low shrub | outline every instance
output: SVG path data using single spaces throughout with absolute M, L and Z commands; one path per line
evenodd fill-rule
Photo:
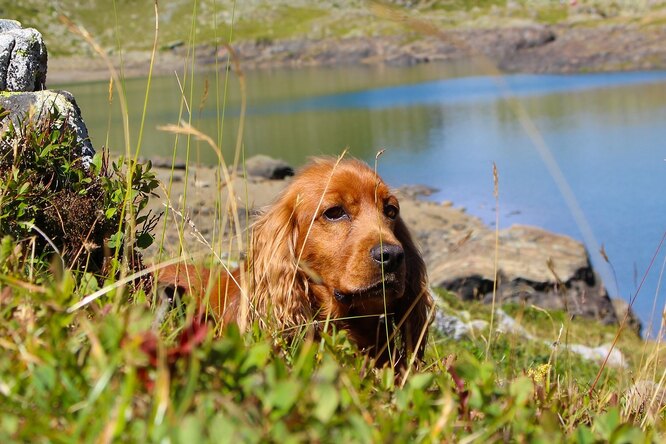
M 112 268 L 108 259 L 126 256 L 132 269 L 140 268 L 140 256 L 134 252 L 146 247 L 152 242 L 151 230 L 156 222 L 156 216 L 144 214 L 148 199 L 158 185 L 149 163 L 144 165 L 128 160 L 121 160 L 110 165 L 106 154 L 96 154 L 91 160 L 81 157 L 82 148 L 75 131 L 55 108 L 46 117 L 37 119 L 27 116 L 20 119 L 18 125 L 8 118 L 4 133 L 0 137 L 0 236 L 10 236 L 18 242 L 30 242 L 35 255 L 32 265 L 38 267 L 48 263 L 54 253 L 59 253 L 67 267 L 106 273 Z

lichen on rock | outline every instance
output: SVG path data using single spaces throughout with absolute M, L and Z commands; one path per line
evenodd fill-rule
M 61 118 L 66 120 L 67 124 L 76 131 L 77 139 L 77 146 L 81 151 L 73 154 L 81 158 L 84 164 L 88 165 L 95 153 L 94 149 L 89 139 L 87 128 L 81 116 L 81 112 L 73 96 L 69 92 L 46 90 L 44 91 L 7 93 L 0 94 L 0 108 L 10 112 L 7 117 L 0 120 L 0 134 L 4 133 L 8 124 L 12 122 L 14 126 L 19 127 L 19 122 L 27 117 L 38 119 L 43 119 L 50 115 L 52 111 L 56 111 Z
M 11 20 L 0 19 L 0 90 L 21 92 L 32 91 L 38 91 L 44 89 L 46 84 L 47 62 L 47 51 L 42 36 L 37 30 L 30 28 L 22 28 L 19 22 Z

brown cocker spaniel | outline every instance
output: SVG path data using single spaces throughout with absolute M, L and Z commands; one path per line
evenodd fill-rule
M 320 329 L 329 323 L 347 331 L 351 339 L 363 350 L 376 359 L 377 367 L 389 362 L 405 364 L 408 357 L 421 358 L 426 342 L 432 300 L 428 290 L 425 265 L 401 217 L 398 200 L 375 172 L 361 161 L 321 158 L 313 161 L 302 169 L 273 205 L 261 214 L 253 226 L 246 266 L 229 273 L 192 266 L 177 265 L 168 267 L 159 273 L 158 284 L 183 293 L 188 292 L 205 302 L 218 319 L 226 323 L 235 322 L 242 326 L 256 321 L 292 336 L 302 327 Z

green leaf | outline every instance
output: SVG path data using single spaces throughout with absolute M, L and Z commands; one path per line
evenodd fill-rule
M 251 347 L 247 354 L 247 356 L 241 365 L 240 369 L 241 373 L 245 373 L 254 368 L 263 368 L 267 363 L 271 353 L 271 349 L 268 343 L 262 342 Z
M 120 233 L 115 233 L 109 237 L 109 239 L 108 244 L 110 248 L 114 249 L 122 245 L 123 239 L 123 233 L 118 232 Z
M 203 437 L 201 433 L 203 426 L 197 417 L 193 415 L 186 415 L 178 424 L 177 430 L 178 436 L 178 442 L 185 443 L 197 443 L 203 441 Z
M 368 423 L 363 420 L 363 418 L 357 415 L 353 415 L 349 420 L 355 432 L 355 439 L 359 442 L 368 443 L 372 443 L 373 439 L 372 428 Z
M 85 294 L 89 294 L 100 289 L 96 277 L 91 273 L 87 272 L 83 274 L 80 280 L 79 291 L 80 292 Z
M 285 380 L 277 382 L 266 398 L 269 408 L 274 409 L 282 413 L 287 413 L 298 399 L 301 384 L 291 380 Z
M 101 171 L 102 163 L 102 157 L 100 153 L 95 153 L 95 154 L 92 159 L 91 165 L 93 168 L 93 172 L 98 173 Z
M 395 372 L 393 368 L 389 366 L 387 366 L 380 371 L 381 388 L 385 391 L 393 391 L 395 384 Z
M 235 442 L 236 436 L 236 430 L 238 426 L 234 421 L 220 413 L 217 413 L 212 419 L 209 424 L 209 431 L 212 442 L 223 444 Z
M 19 189 L 18 194 L 19 195 L 27 194 L 26 193 L 29 188 L 30 188 L 31 184 L 30 182 L 24 182 Z
M 640 444 L 645 443 L 650 441 L 645 435 L 645 433 L 639 428 L 627 423 L 624 423 L 615 429 L 611 435 L 610 440 L 609 440 L 611 444 L 629 444 L 627 443 L 636 444 Z
M 510 386 L 509 391 L 510 395 L 515 398 L 515 403 L 519 405 L 523 405 L 532 397 L 534 386 L 532 381 L 529 377 L 525 376 L 521 376 L 512 382 Z
M 609 441 L 612 433 L 617 428 L 620 423 L 620 414 L 618 408 L 615 407 L 608 410 L 604 415 L 598 416 L 594 422 L 593 430 L 600 435 L 603 440 Z
M 19 425 L 19 418 L 13 415 L 5 414 L 0 421 L 0 429 L 1 429 L 8 434 L 11 435 L 15 434 L 17 432 Z
M 330 384 L 321 384 L 314 387 L 314 395 L 315 405 L 314 416 L 322 422 L 325 423 L 329 422 L 331 418 L 336 411 L 339 404 L 340 398 L 337 388 Z
M 419 391 L 427 389 L 432 383 L 434 376 L 430 373 L 420 373 L 412 376 L 409 381 L 409 387 L 413 390 L 419 390 Z
M 49 144 L 51 145 L 47 145 L 44 149 L 42 149 L 40 153 L 40 157 L 45 157 L 49 155 L 54 148 L 58 147 L 58 145 L 54 144 Z
M 44 392 L 48 392 L 52 390 L 55 385 L 56 377 L 56 373 L 55 369 L 51 366 L 47 364 L 43 364 L 36 369 L 34 373 L 34 384 L 38 390 Z
M 575 437 L 575 442 L 579 444 L 591 444 L 595 443 L 595 439 L 593 434 L 589 427 L 584 425 L 580 425 L 577 429 L 574 435 Z

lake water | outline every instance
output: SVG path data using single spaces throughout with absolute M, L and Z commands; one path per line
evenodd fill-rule
M 246 154 L 265 153 L 299 166 L 311 155 L 338 154 L 348 146 L 352 155 L 373 163 L 376 151 L 386 149 L 379 162 L 379 171 L 391 185 L 425 184 L 441 190 L 431 197 L 436 200 L 450 200 L 492 225 L 495 219 L 492 168 L 494 161 L 499 170 L 500 224 L 503 228 L 515 223 L 534 224 L 584 241 L 611 294 L 627 299 L 634 294 L 666 229 L 666 72 L 564 75 L 516 75 L 499 78 L 480 76 L 471 63 L 444 65 L 425 65 L 409 68 L 368 67 L 267 71 L 247 73 L 248 109 L 244 139 Z M 230 75 L 224 110 L 224 77 L 209 73 L 179 80 L 188 104 L 184 106 L 177 76 L 153 78 L 141 150 L 144 157 L 158 156 L 172 158 L 175 136 L 156 130 L 156 126 L 187 120 L 189 108 L 193 125 L 221 142 L 225 155 L 231 160 L 239 118 L 239 80 Z M 124 152 L 125 146 L 117 98 L 109 105 L 107 83 L 59 85 L 75 94 L 96 147 L 107 145 L 116 153 Z M 647 326 L 655 308 L 657 326 L 666 300 L 660 288 L 660 274 L 666 257 L 661 250 L 633 307 Z M 131 145 L 135 149 L 147 79 L 125 81 L 130 119 Z M 189 157 L 194 162 L 213 164 L 216 156 L 206 145 L 192 144 Z M 539 151 L 524 127 L 532 122 L 547 151 Z M 566 201 L 553 171 L 558 169 L 575 199 Z M 597 250 L 603 244 L 615 272 L 603 260 Z M 183 141 L 177 147 L 180 159 L 187 154 Z M 580 208 L 582 216 L 573 217 L 572 208 Z M 517 119 L 516 108 L 530 119 Z M 224 111 L 224 126 L 217 125 Z M 553 160 L 545 164 L 544 156 Z

